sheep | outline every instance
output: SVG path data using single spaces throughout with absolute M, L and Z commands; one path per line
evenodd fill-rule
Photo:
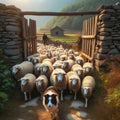
M 69 90 L 74 92 L 75 93 L 74 96 L 74 100 L 76 100 L 77 94 L 77 93 L 79 90 L 81 85 L 81 81 L 79 77 L 76 72 L 72 71 L 69 71 L 67 74 L 68 86 Z
M 88 104 L 87 106 L 88 102 L 87 104 L 89 98 L 91 97 L 93 90 L 95 86 L 95 79 L 91 76 L 87 75 L 89 76 L 85 76 L 82 82 L 81 91 L 82 95 L 85 99 L 85 108 L 87 108 Z
M 41 74 L 41 63 L 36 63 L 38 64 L 35 64 L 34 68 L 34 72 L 36 76 L 42 75 Z
M 46 111 L 50 113 L 52 118 L 52 120 L 58 120 L 59 105 L 59 94 L 57 88 L 54 86 L 49 86 L 44 92 L 43 96 L 43 100 L 42 103 Z
M 40 54 L 40 56 L 35 57 L 34 56 L 32 61 L 33 63 L 34 64 L 41 63 L 46 57 L 47 59 L 47 55 L 44 55 Z
M 72 71 L 76 72 L 81 79 L 83 78 L 83 71 L 82 66 L 78 64 L 74 64 L 71 69 Z
M 81 65 L 82 67 L 84 63 L 84 59 L 80 56 L 77 56 L 76 55 L 75 60 L 76 63 Z
M 61 96 L 60 97 L 62 102 L 63 100 L 63 89 L 64 91 L 67 87 L 67 77 L 66 73 L 63 69 L 59 68 L 55 68 L 57 69 L 54 69 L 50 77 L 51 84 L 57 88 L 57 89 L 61 91 Z
M 16 80 L 18 80 L 26 74 L 29 73 L 33 73 L 33 69 L 34 67 L 32 63 L 28 61 L 23 61 L 22 63 L 14 65 L 12 68 L 12 74 Z
M 64 62 L 60 60 L 56 60 L 53 65 L 54 69 L 58 68 L 62 68 L 63 63 Z
M 48 50 L 46 55 L 47 55 L 48 58 L 52 58 L 53 56 L 51 50 Z
M 23 77 L 20 79 L 19 80 L 21 83 L 21 90 L 24 94 L 25 101 L 29 100 L 27 99 L 31 100 L 31 94 L 35 86 L 35 82 L 36 78 L 35 75 L 34 75 L 30 73 L 27 74 Z M 27 92 L 29 94 L 29 98 L 27 98 Z
M 36 80 L 36 87 L 38 92 L 40 92 L 41 96 L 42 99 L 43 93 L 48 86 L 48 80 L 46 76 L 44 75 L 40 75 Z
M 51 74 L 54 69 L 51 62 L 47 61 L 43 62 L 41 64 L 41 75 L 46 75 L 48 78 L 49 79 Z
M 93 67 L 92 63 L 88 62 L 85 62 L 83 65 L 83 72 L 84 76 L 88 75 L 92 75 L 91 74 L 93 71 Z
M 39 53 L 36 53 L 27 57 L 27 61 L 32 62 L 34 57 L 38 57 L 39 55 Z
M 75 60 L 75 55 L 73 54 L 69 54 L 68 57 L 68 59 L 71 59 L 75 61 L 76 59 Z
M 60 55 L 60 60 L 62 60 L 63 61 L 68 59 L 68 56 L 64 54 Z
M 45 62 L 48 61 L 52 63 L 52 64 L 56 61 L 52 58 L 54 57 L 50 58 L 46 58 L 41 62 Z
M 75 62 L 73 61 L 75 60 L 69 59 L 68 60 L 64 60 L 63 63 L 62 67 L 65 71 L 66 72 L 70 71 Z

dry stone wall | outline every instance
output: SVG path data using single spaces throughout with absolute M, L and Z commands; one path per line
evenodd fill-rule
M 100 14 L 98 16 L 98 22 L 97 26 L 98 24 L 97 35 L 97 43 L 95 53 L 96 57 L 95 58 L 95 62 L 96 68 L 100 69 L 98 70 L 103 70 L 106 65 L 107 65 L 106 61 L 109 57 L 120 54 L 120 5 L 119 3 L 115 3 L 117 4 L 106 6 L 102 6 L 99 10 Z
M 23 53 L 22 36 L 22 23 L 21 10 L 17 8 L 16 7 L 11 5 L 12 6 L 7 6 L 3 4 L 0 4 L 0 48 L 2 48 L 4 52 L 4 57 L 8 64 L 11 65 L 21 62 L 23 59 Z

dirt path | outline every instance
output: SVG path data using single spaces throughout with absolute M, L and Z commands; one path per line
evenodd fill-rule
M 28 102 L 24 103 L 23 93 L 21 93 L 20 89 L 16 90 L 15 89 L 14 95 L 11 97 L 10 98 L 8 103 L 5 109 L 0 116 L 0 120 L 51 120 L 49 113 L 46 112 L 42 104 L 42 102 L 39 98 L 39 94 L 38 96 L 34 96 L 32 100 Z M 59 120 L 93 120 L 93 118 L 92 119 L 91 114 L 89 114 L 90 109 L 91 111 L 91 106 L 87 108 L 84 108 L 84 100 L 81 95 L 80 92 L 76 101 L 73 100 L 73 95 L 69 94 L 64 95 L 64 101 L 60 102 L 59 109 Z M 94 120 L 98 120 L 99 119 L 94 119 Z M 94 111 L 90 112 L 93 113 Z M 38 47 L 39 49 L 39 46 Z
M 42 104 L 42 102 L 39 97 L 36 97 L 32 99 L 32 100 L 28 102 L 24 102 L 23 99 L 23 94 L 19 93 L 21 92 L 19 91 L 15 93 L 13 97 L 11 97 L 11 100 L 9 100 L 8 104 L 3 112 L 0 117 L 0 120 L 51 120 L 49 113 L 46 112 Z M 63 102 L 60 102 L 59 109 L 60 107 L 59 116 L 59 120 L 93 120 L 89 118 L 91 117 L 90 116 L 86 109 L 84 107 L 84 103 L 79 100 L 79 97 L 75 102 L 73 99 L 72 95 L 66 95 Z

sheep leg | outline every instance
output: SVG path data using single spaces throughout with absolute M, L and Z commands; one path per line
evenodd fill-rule
M 24 92 L 25 101 L 27 101 L 27 94 L 28 93 Z
M 77 92 L 75 92 L 74 96 L 74 100 L 76 100 L 77 94 Z
M 85 108 L 87 108 L 88 104 L 88 100 L 89 99 L 85 98 Z
M 61 90 L 61 101 L 63 101 L 63 90 Z

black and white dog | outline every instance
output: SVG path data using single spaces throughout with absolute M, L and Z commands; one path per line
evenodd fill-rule
M 55 88 L 57 87 L 52 86 L 48 87 L 44 92 L 43 97 L 43 106 L 45 107 L 46 111 L 50 113 L 51 114 L 52 120 L 57 120 L 58 116 L 59 108 L 59 94 L 57 89 Z

